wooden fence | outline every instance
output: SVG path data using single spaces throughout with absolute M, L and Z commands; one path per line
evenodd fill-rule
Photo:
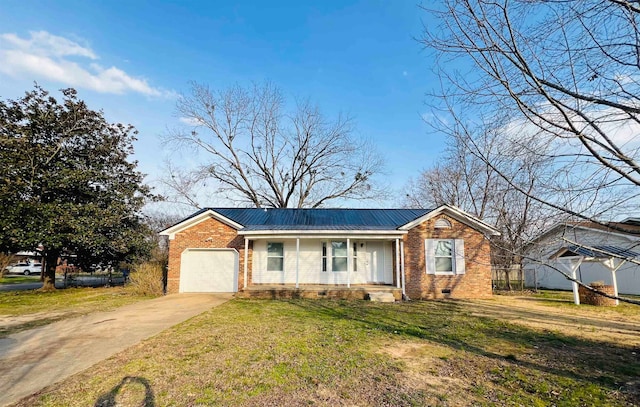
M 509 277 L 511 285 L 511 290 L 524 290 L 524 276 L 522 268 L 517 265 L 505 270 L 504 268 L 492 267 L 492 284 L 493 290 L 508 290 L 507 277 L 507 271 L 509 271 Z

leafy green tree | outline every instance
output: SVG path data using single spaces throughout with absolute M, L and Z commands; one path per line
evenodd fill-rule
M 73 251 L 84 265 L 97 261 L 113 263 L 147 253 L 150 247 L 140 215 L 140 210 L 147 200 L 153 198 L 148 187 L 143 184 L 143 174 L 137 171 L 137 162 L 128 160 L 137 131 L 130 125 L 108 123 L 101 111 L 90 110 L 73 89 L 62 90 L 63 99 L 59 102 L 37 84 L 33 90 L 16 100 L 0 101 L 0 192 L 0 250 L 14 250 L 43 246 L 46 263 L 44 275 L 44 290 L 54 288 L 55 270 L 58 258 L 63 251 Z

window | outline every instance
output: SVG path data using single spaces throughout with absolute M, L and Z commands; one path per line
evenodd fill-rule
M 425 239 L 425 259 L 426 273 L 431 274 L 456 275 L 465 274 L 464 239 Z
M 325 272 L 327 271 L 327 244 L 326 242 L 322 242 L 322 271 Z
M 353 259 L 352 258 L 353 266 L 353 271 L 356 272 L 357 270 L 357 243 L 353 243 L 353 251 L 352 255 Z
M 453 242 L 454 241 L 449 240 L 437 240 L 435 248 L 435 272 L 454 272 Z
M 283 243 L 279 243 L 267 242 L 267 271 L 284 271 L 284 258 Z
M 435 223 L 434 227 L 437 228 L 450 228 L 452 227 L 451 222 L 446 219 L 442 218 L 439 218 Z
M 337 272 L 343 271 L 347 271 L 347 267 L 348 249 L 346 241 L 331 241 L 332 253 L 332 271 Z

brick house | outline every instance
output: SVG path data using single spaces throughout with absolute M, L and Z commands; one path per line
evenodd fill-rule
M 246 295 L 263 292 L 314 292 L 315 296 L 326 295 L 326 291 L 340 291 L 343 297 L 361 298 L 373 291 L 387 290 L 397 298 L 423 299 L 444 298 L 475 298 L 491 296 L 491 274 L 489 236 L 499 234 L 493 227 L 454 207 L 445 205 L 435 209 L 307 209 L 207 208 L 199 211 L 160 233 L 169 237 L 169 265 L 167 289 L 168 293 L 187 292 L 239 292 Z

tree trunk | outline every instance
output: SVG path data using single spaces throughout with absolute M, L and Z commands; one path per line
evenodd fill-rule
M 45 263 L 43 277 L 43 286 L 41 290 L 48 291 L 55 290 L 55 277 L 57 264 L 60 254 L 60 250 L 54 249 L 47 249 L 45 256 Z
M 506 282 L 506 287 L 507 291 L 512 291 L 512 288 L 510 278 L 510 271 L 512 271 L 508 268 L 505 268 L 504 271 L 504 275 Z

